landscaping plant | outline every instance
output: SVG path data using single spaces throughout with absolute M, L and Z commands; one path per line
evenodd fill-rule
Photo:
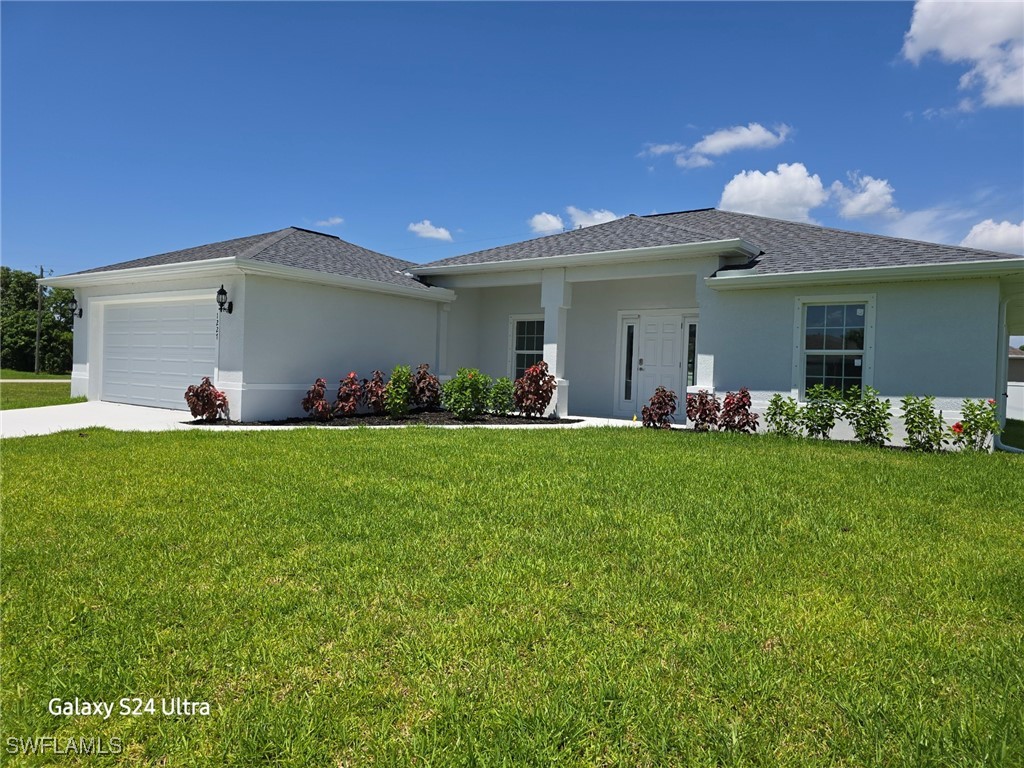
M 688 394 L 686 400 L 686 411 L 687 419 L 693 430 L 702 432 L 709 431 L 718 425 L 721 405 L 717 397 L 706 390 L 700 389 L 696 395 Z
M 364 401 L 374 414 L 383 414 L 386 409 L 384 398 L 385 381 L 383 372 L 379 370 L 374 370 L 370 380 L 363 380 Z
M 184 398 L 189 407 L 191 414 L 194 418 L 201 418 L 208 422 L 214 422 L 221 416 L 227 416 L 228 402 L 225 394 L 214 387 L 209 377 L 203 377 L 200 385 L 190 385 L 185 392 Z
M 995 399 L 986 400 L 965 400 L 963 404 L 961 421 L 956 422 L 950 429 L 953 444 L 962 449 L 974 451 L 984 451 L 989 448 L 991 438 L 1001 432 L 998 420 Z
M 905 442 L 908 448 L 915 451 L 930 452 L 941 451 L 946 441 L 946 429 L 941 412 L 934 409 L 935 397 L 919 397 L 909 395 L 900 402 L 906 433 Z
M 526 417 L 541 417 L 548 407 L 554 394 L 556 386 L 556 381 L 554 376 L 548 373 L 548 364 L 543 360 L 526 369 L 522 377 L 516 380 L 514 386 L 514 399 L 516 407 Z
M 313 386 L 307 392 L 301 403 L 304 412 L 309 413 L 312 418 L 321 421 L 327 421 L 331 419 L 333 415 L 333 407 L 326 399 L 325 395 L 327 383 L 324 378 L 317 378 Z
M 770 400 L 768 407 L 765 412 L 766 425 L 769 430 L 784 437 L 802 437 L 802 426 L 803 422 L 801 409 L 796 400 L 791 397 L 784 397 L 776 392 Z
M 363 383 L 358 379 L 357 374 L 353 371 L 340 381 L 337 393 L 337 399 L 334 406 L 335 412 L 339 415 L 345 416 L 354 415 L 363 401 L 365 393 Z
M 821 384 L 816 384 L 807 390 L 807 402 L 801 411 L 801 422 L 808 436 L 827 439 L 834 427 L 841 408 L 842 397 L 838 390 L 832 387 L 826 388 Z
M 751 398 L 747 387 L 743 387 L 737 392 L 728 392 L 724 399 L 719 419 L 719 428 L 725 431 L 745 433 L 751 433 L 757 431 L 758 414 L 750 412 Z
M 440 406 L 441 388 L 438 378 L 429 372 L 429 365 L 425 363 L 418 366 L 412 381 L 412 403 L 415 407 L 427 410 L 435 410 Z
M 400 418 L 408 415 L 412 393 L 412 374 L 409 366 L 397 365 L 392 371 L 391 376 L 383 391 L 383 398 L 385 409 L 391 418 Z
M 848 420 L 858 441 L 868 445 L 881 446 L 893 437 L 890 427 L 890 404 L 888 400 L 878 398 L 878 391 L 867 385 L 862 391 L 859 387 L 853 387 L 847 394 L 840 407 L 841 415 Z
M 642 423 L 644 427 L 667 429 L 671 427 L 670 423 L 677 408 L 677 397 L 675 392 L 659 385 L 650 399 L 648 404 L 642 407 Z
M 476 369 L 460 368 L 455 376 L 443 385 L 443 404 L 452 414 L 461 419 L 469 419 L 481 415 L 487 407 L 491 383 L 490 378 Z
M 489 395 L 488 410 L 495 415 L 500 416 L 507 416 L 515 410 L 514 391 L 514 383 L 509 377 L 500 377 L 494 381 Z

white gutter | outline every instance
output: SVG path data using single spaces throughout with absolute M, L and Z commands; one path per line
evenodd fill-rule
M 450 303 L 455 300 L 455 292 L 441 287 L 427 286 L 419 288 L 283 265 L 253 261 L 236 257 L 225 257 L 199 261 L 82 273 L 46 278 L 40 281 L 45 285 L 64 288 L 81 288 L 131 282 L 192 278 L 218 277 L 227 274 L 247 274 L 272 277 L 329 286 Z
M 1008 374 L 1009 356 L 1005 354 L 1000 354 L 997 359 L 996 383 L 997 415 L 1000 427 L 1005 428 L 1006 420 L 1006 409 L 1008 397 Z M 1006 322 L 1007 310 L 1010 299 L 1003 299 L 1000 303 L 998 331 L 998 341 L 999 349 L 1003 350 L 1007 349 L 1007 329 Z M 1024 453 L 1024 449 L 1007 445 L 1001 441 L 1000 435 L 993 435 L 993 449 L 1018 454 Z
M 825 284 L 831 285 L 868 282 L 884 282 L 918 280 L 952 279 L 970 277 L 997 277 L 1019 272 L 1024 276 L 1024 260 L 1019 259 L 997 259 L 981 262 L 953 262 L 942 264 L 908 265 L 764 274 L 737 274 L 727 273 L 705 279 L 706 285 L 715 290 L 745 289 Z
M 754 257 L 761 253 L 760 249 L 741 239 L 732 239 L 694 243 L 668 245 L 554 256 L 546 256 L 469 264 L 458 264 L 435 266 L 411 267 L 410 272 L 419 275 L 446 275 L 584 266 L 616 262 L 646 261 L 708 256 L 712 255 Z

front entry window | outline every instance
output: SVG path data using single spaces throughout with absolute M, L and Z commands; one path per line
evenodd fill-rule
M 543 360 L 544 330 L 544 320 L 540 319 L 514 320 L 513 347 L 513 368 L 514 380 L 524 376 L 526 369 Z

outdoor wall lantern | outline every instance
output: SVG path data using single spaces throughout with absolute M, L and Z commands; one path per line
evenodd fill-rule
M 231 314 L 233 310 L 233 302 L 227 301 L 227 292 L 223 284 L 222 285 L 216 295 L 216 300 L 218 305 L 219 311 Z
M 77 316 L 79 318 L 83 317 L 83 309 L 79 307 L 79 303 L 76 298 L 72 297 L 68 305 L 70 309 L 73 316 Z

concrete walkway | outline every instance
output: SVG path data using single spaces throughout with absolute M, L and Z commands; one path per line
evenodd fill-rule
M 186 411 L 154 408 L 96 401 L 0 411 L 0 438 L 48 434 L 68 430 L 77 430 L 92 427 L 104 427 L 119 431 L 162 431 L 190 428 L 191 415 Z
M 280 430 L 304 428 L 340 429 L 336 427 L 303 424 L 280 426 L 209 426 L 191 424 L 192 418 L 187 411 L 173 410 L 96 401 L 81 403 L 0 411 L 0 438 L 51 434 L 62 431 L 98 427 L 121 431 L 165 431 L 185 429 L 198 429 L 225 433 L 253 430 Z M 581 420 L 573 424 L 475 425 L 447 425 L 439 428 L 456 428 L 479 427 L 495 429 L 540 429 L 606 426 L 639 427 L 641 423 L 624 420 L 583 417 L 573 417 Z M 387 429 L 403 428 L 401 425 L 373 427 Z

